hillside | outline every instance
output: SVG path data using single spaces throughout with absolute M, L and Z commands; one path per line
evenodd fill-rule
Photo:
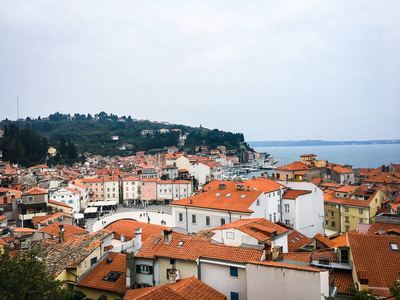
M 119 155 L 125 156 L 134 154 L 138 151 L 146 151 L 152 153 L 163 150 L 167 147 L 174 146 L 189 153 L 194 153 L 195 146 L 207 146 L 210 150 L 220 145 L 225 146 L 227 150 L 250 150 L 244 140 L 243 134 L 223 131 L 216 129 L 199 128 L 165 122 L 151 122 L 147 120 L 137 120 L 130 117 L 120 117 L 102 112 L 93 116 L 77 114 L 73 116 L 66 114 L 61 114 L 57 112 L 46 118 L 28 118 L 24 120 L 14 121 L 4 120 L 0 122 L 0 126 L 4 128 L 12 124 L 22 128 L 26 127 L 45 138 L 51 146 L 59 148 L 61 137 L 68 143 L 73 143 L 76 147 L 77 151 L 81 153 L 88 152 L 94 154 L 106 155 L 110 156 Z M 150 132 L 145 135 L 143 130 Z

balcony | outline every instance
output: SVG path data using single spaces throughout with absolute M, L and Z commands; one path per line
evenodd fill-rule
M 19 214 L 19 220 L 23 221 L 26 220 L 32 220 L 33 217 L 47 216 L 47 213 L 46 212 L 42 212 L 42 213 L 25 214 Z

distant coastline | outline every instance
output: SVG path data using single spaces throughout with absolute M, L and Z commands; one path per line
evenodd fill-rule
M 389 144 L 400 144 L 400 139 L 392 139 L 390 140 L 379 140 L 357 141 L 335 141 L 313 140 L 287 141 L 251 141 L 247 142 L 250 147 L 283 147 L 304 146 L 326 146 L 349 145 L 371 145 L 378 144 L 376 145 Z

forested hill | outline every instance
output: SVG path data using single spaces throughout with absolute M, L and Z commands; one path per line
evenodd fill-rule
M 93 116 L 81 114 L 70 115 L 57 112 L 46 118 L 28 118 L 24 120 L 14 121 L 4 120 L 0 122 L 0 127 L 5 130 L 5 138 L 7 134 L 7 129 L 11 124 L 16 125 L 21 129 L 26 127 L 41 136 L 45 137 L 49 145 L 58 149 L 62 138 L 68 144 L 74 144 L 79 153 L 89 152 L 95 154 L 114 156 L 115 155 L 131 155 L 138 151 L 156 152 L 167 147 L 173 146 L 193 154 L 196 146 L 206 146 L 210 149 L 215 149 L 222 144 L 228 150 L 249 150 L 248 146 L 244 141 L 243 133 L 234 133 L 213 129 L 213 130 L 201 127 L 193 127 L 163 122 L 151 122 L 147 120 L 137 120 L 130 117 L 120 117 L 102 112 Z M 147 130 L 150 133 L 144 134 L 143 130 Z

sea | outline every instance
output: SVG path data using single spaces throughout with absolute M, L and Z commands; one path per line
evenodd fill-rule
M 300 156 L 304 154 L 313 154 L 317 155 L 317 159 L 324 159 L 330 162 L 345 165 L 350 165 L 354 168 L 375 168 L 392 163 L 400 164 L 400 144 L 375 144 L 371 145 L 346 145 L 324 146 L 304 146 L 282 147 L 252 147 L 257 152 L 272 154 L 277 162 L 276 167 L 289 164 L 295 161 L 300 161 Z

